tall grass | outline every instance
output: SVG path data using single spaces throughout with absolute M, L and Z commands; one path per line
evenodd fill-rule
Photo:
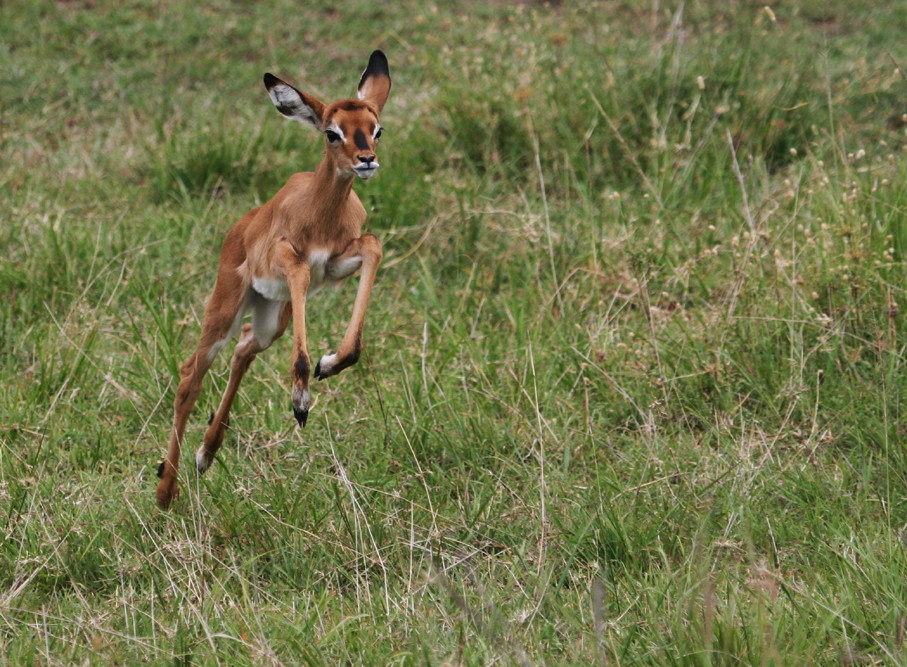
M 904 35 L 907 11 L 900 3 L 797 2 L 779 5 L 584 3 L 344 4 L 306 10 L 280 0 L 260 4 L 7 3 L 0 10 L 0 368 L 0 654 L 8 664 L 94 662 L 661 664 L 898 664 L 905 661 L 905 454 L 903 437 L 905 229 Z M 364 354 L 357 368 L 317 385 L 307 429 L 296 428 L 288 400 L 289 343 L 282 339 L 256 361 L 239 393 L 228 437 L 215 466 L 202 478 L 184 464 L 181 500 L 167 513 L 153 506 L 154 470 L 162 455 L 180 363 L 194 345 L 224 232 L 243 212 L 269 198 L 292 172 L 314 168 L 322 140 L 275 115 L 260 83 L 262 71 L 278 72 L 326 100 L 351 94 L 368 52 L 378 46 L 389 54 L 395 86 L 384 114 L 380 177 L 357 188 L 386 251 L 367 319 Z M 346 326 L 354 290 L 347 284 L 309 304 L 310 354 L 334 349 Z M 197 440 L 227 380 L 226 362 L 210 373 L 187 435 Z

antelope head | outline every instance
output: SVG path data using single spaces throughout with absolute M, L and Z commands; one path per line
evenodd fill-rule
M 310 95 L 299 90 L 269 73 L 264 75 L 264 83 L 277 110 L 286 118 L 312 125 L 325 136 L 326 147 L 325 160 L 329 161 L 339 174 L 369 179 L 375 174 L 379 166 L 375 150 L 382 132 L 379 116 L 388 97 L 391 86 L 388 62 L 382 51 L 374 51 L 360 79 L 357 99 L 342 100 L 326 105 Z

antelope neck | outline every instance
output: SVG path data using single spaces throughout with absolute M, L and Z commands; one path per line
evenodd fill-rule
M 351 173 L 339 173 L 333 161 L 326 155 L 316 169 L 310 183 L 314 200 L 319 202 L 323 215 L 330 216 L 344 206 L 349 198 L 355 176 Z

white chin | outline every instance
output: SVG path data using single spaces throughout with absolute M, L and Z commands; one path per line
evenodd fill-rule
M 377 167 L 367 169 L 354 169 L 355 174 L 364 180 L 368 180 L 376 173 Z

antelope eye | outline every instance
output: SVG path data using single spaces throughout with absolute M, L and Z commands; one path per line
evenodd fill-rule
M 382 132 L 383 128 L 379 128 L 376 133 L 374 137 L 374 140 L 377 141 L 380 139 Z
M 325 135 L 330 144 L 334 144 L 340 141 L 340 136 L 338 133 L 331 130 L 326 130 Z

